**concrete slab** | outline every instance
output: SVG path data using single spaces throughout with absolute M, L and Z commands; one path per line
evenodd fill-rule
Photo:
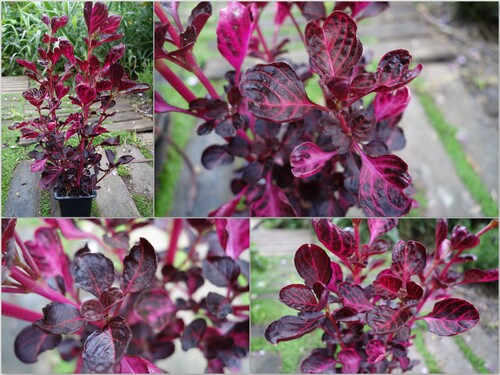
M 41 189 L 38 185 L 38 181 L 40 180 L 40 172 L 32 173 L 30 169 L 31 161 L 27 160 L 21 160 L 14 170 L 10 184 L 8 196 L 5 206 L 4 215 L 6 217 L 39 217 L 41 213 L 40 211 Z
M 154 174 L 153 167 L 146 162 L 144 162 L 145 159 L 140 150 L 133 146 L 129 145 L 123 145 L 116 147 L 117 153 L 117 158 L 126 155 L 131 155 L 136 159 L 125 166 L 128 170 L 130 174 L 129 188 L 134 192 L 145 196 L 150 199 L 153 199 L 154 191 Z

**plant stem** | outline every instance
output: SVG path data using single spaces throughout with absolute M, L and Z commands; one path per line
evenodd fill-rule
M 300 30 L 300 26 L 294 16 L 290 10 L 289 14 L 292 21 L 296 28 L 301 39 L 303 43 L 307 50 L 307 46 L 305 38 L 301 29 Z
M 40 275 L 40 271 L 36 263 L 32 257 L 24 242 L 22 240 L 17 232 L 17 231 L 14 232 L 15 238 L 15 240 L 17 244 L 20 248 L 23 254 L 23 256 L 26 262 L 30 268 L 33 272 L 32 276 L 34 276 L 34 278 L 38 278 Z
M 207 90 L 210 95 L 213 99 L 215 99 L 219 98 L 219 95 L 210 81 L 204 73 L 198 64 L 192 53 L 193 52 L 189 52 L 186 57 L 187 57 L 187 61 L 191 68 L 193 72 Z
M 498 228 L 499 223 L 498 219 L 493 219 L 488 225 L 480 230 L 476 235 L 478 237 L 479 237 L 486 233 L 490 230 L 496 228 Z
M 17 319 L 26 321 L 31 323 L 43 318 L 43 314 L 15 305 L 6 301 L 2 301 L 1 305 L 2 307 L 2 315 L 15 318 Z
M 167 12 L 163 8 L 160 2 L 154 2 L 154 11 L 158 18 L 159 18 L 163 25 L 168 25 L 168 32 L 172 38 L 175 44 L 179 47 L 180 45 L 180 39 L 178 34 L 168 18 Z
M 164 77 L 177 92 L 189 103 L 196 99 L 196 97 L 192 91 L 188 88 L 170 68 L 165 62 L 158 58 L 155 62 L 155 67 L 160 74 Z
M 178 247 L 178 243 L 179 237 L 183 228 L 183 224 L 182 219 L 173 219 L 173 224 L 171 232 L 170 240 L 166 255 L 166 262 L 165 260 L 166 265 L 173 265 Z
M 273 59 L 273 57 L 267 45 L 267 43 L 263 34 L 262 33 L 259 23 L 256 23 L 256 27 L 255 28 L 262 44 L 266 55 L 266 62 L 270 63 Z
M 327 313 L 328 318 L 332 323 L 337 334 L 339 343 L 343 350 L 344 348 L 345 350 L 345 345 L 342 340 L 341 334 L 339 329 L 338 324 L 336 320 L 329 310 Z

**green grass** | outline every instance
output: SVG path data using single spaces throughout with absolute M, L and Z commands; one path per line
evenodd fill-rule
M 282 303 L 277 299 L 277 292 L 276 294 L 276 298 L 259 298 L 252 300 L 251 305 L 251 313 L 250 311 L 251 321 L 252 325 L 256 324 L 260 324 L 267 325 L 285 315 L 294 315 L 296 312 Z
M 473 367 L 477 372 L 482 374 L 491 373 L 485 366 L 485 360 L 475 355 L 471 348 L 467 344 L 461 336 L 456 335 L 452 337 L 456 344 L 457 344 L 467 360 L 471 363 Z
M 431 123 L 439 135 L 443 144 L 454 164 L 457 173 L 468 189 L 476 202 L 480 205 L 484 216 L 492 217 L 498 217 L 498 203 L 493 200 L 486 186 L 482 182 L 480 177 L 475 171 L 467 159 L 467 156 L 462 146 L 456 137 L 457 128 L 447 122 L 430 95 L 425 91 L 421 85 L 416 86 L 417 95 Z
M 415 335 L 414 343 L 417 349 L 420 353 L 424 359 L 425 364 L 429 371 L 429 373 L 443 373 L 443 371 L 440 367 L 432 353 L 428 351 L 423 338 L 423 328 L 426 324 L 420 324 L 423 322 L 417 322 L 417 328 L 413 332 Z
M 153 204 L 152 200 L 143 195 L 135 193 L 132 193 L 131 195 L 134 202 L 139 212 L 142 217 L 152 217 L 153 215 Z

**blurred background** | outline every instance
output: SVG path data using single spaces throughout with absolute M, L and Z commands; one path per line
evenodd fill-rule
M 362 20 L 358 26 L 358 34 L 366 51 L 373 55 L 369 69 L 375 69 L 380 58 L 388 51 L 401 48 L 411 52 L 414 64 L 423 63 L 423 74 L 410 84 L 413 96 L 400 124 L 405 132 L 407 146 L 398 153 L 408 164 L 419 205 L 410 215 L 420 217 L 497 217 L 499 184 L 498 126 L 498 2 L 391 2 L 389 8 L 377 16 Z M 156 162 L 156 211 L 159 215 L 182 216 L 205 216 L 232 196 L 229 185 L 235 165 L 219 167 L 209 171 L 201 165 L 201 154 L 208 145 L 225 143 L 219 136 L 212 134 L 201 137 L 196 135 L 196 122 L 189 116 L 178 114 L 156 116 L 157 135 Z M 212 14 L 193 49 L 199 63 L 218 90 L 222 91 L 224 73 L 231 68 L 217 51 L 215 32 L 219 11 L 226 3 L 214 2 Z M 307 62 L 308 57 L 291 20 L 286 19 L 279 37 L 290 39 L 285 57 L 297 62 Z M 173 104 L 185 108 L 186 104 L 160 76 L 155 75 L 156 89 Z M 273 34 L 274 5 L 270 3 L 264 8 L 261 18 L 263 33 L 270 41 Z M 305 86 L 309 96 L 313 101 L 321 102 L 322 98 L 317 82 L 313 79 Z M 180 74 L 196 95 L 205 96 L 205 92 L 195 77 Z M 184 23 L 196 3 L 182 2 L 178 8 Z M 296 7 L 291 8 L 303 28 L 306 22 Z M 245 68 L 258 63 L 257 59 L 247 58 Z M 351 210 L 347 216 L 359 216 L 361 211 Z M 333 3 L 327 3 L 327 11 L 332 11 Z
M 299 367 L 302 360 L 309 355 L 313 348 L 321 347 L 322 330 L 316 330 L 298 339 L 279 343 L 276 347 L 272 345 L 264 338 L 264 331 L 270 323 L 285 315 L 296 315 L 296 311 L 286 306 L 278 300 L 279 292 L 284 286 L 294 283 L 304 284 L 303 279 L 298 275 L 293 262 L 295 252 L 302 244 L 313 243 L 323 247 L 316 237 L 310 220 L 296 219 L 251 219 L 251 371 L 257 373 L 300 373 Z M 480 323 L 475 328 L 460 335 L 452 337 L 441 337 L 428 332 L 425 325 L 415 327 L 412 331 L 416 336 L 414 346 L 410 347 L 409 355 L 410 359 L 417 359 L 421 362 L 410 371 L 414 373 L 498 373 L 499 358 L 498 353 L 498 282 L 493 283 L 471 284 L 456 287 L 452 291 L 454 297 L 465 299 L 477 307 L 481 317 Z M 433 251 L 435 244 L 435 231 L 436 219 L 410 219 L 406 218 L 398 220 L 398 225 L 383 237 L 390 241 L 392 250 L 375 257 L 385 257 L 389 265 L 393 246 L 399 240 L 414 240 L 423 243 L 429 251 Z M 476 268 L 492 269 L 498 267 L 498 230 L 491 230 L 481 237 L 481 242 L 478 247 L 467 251 L 477 256 L 477 260 L 463 265 L 463 269 Z M 473 234 L 488 224 L 490 220 L 472 219 L 449 219 L 448 223 L 450 232 L 454 225 L 466 225 Z M 362 242 L 370 239 L 366 221 L 362 221 L 360 234 Z M 348 219 L 332 219 L 341 228 L 352 227 L 352 222 Z M 433 302 L 424 307 L 422 311 L 431 311 Z M 369 275 L 375 277 L 378 271 Z M 329 253 L 331 259 L 336 258 Z

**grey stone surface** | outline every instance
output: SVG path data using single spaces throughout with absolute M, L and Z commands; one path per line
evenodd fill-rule
M 8 196 L 5 206 L 4 215 L 7 217 L 35 217 L 40 216 L 40 209 L 41 189 L 38 185 L 38 181 L 40 180 L 40 172 L 32 173 L 30 169 L 31 161 L 27 160 L 21 160 L 14 170 L 10 184 Z
M 443 337 L 432 334 L 424 333 L 424 340 L 427 350 L 435 357 L 436 361 L 444 373 L 455 374 L 472 374 L 476 373 L 470 362 L 467 361 L 460 350 L 460 349 L 454 341 L 452 337 Z
M 145 196 L 150 199 L 153 199 L 154 191 L 154 172 L 153 167 L 146 162 L 144 162 L 145 159 L 140 150 L 133 146 L 124 144 L 116 147 L 117 154 L 117 158 L 126 155 L 131 155 L 136 159 L 124 166 L 130 172 L 130 180 L 129 185 L 132 191 Z

